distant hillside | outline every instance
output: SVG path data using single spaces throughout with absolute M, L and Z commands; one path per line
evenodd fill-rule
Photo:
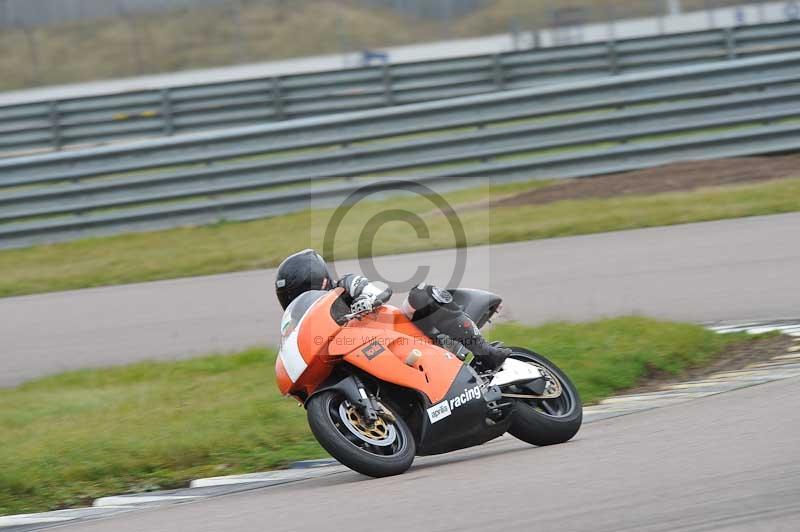
M 453 32 L 458 35 L 485 35 L 509 31 L 513 21 L 520 30 L 528 30 L 539 27 L 558 25 L 561 18 L 567 24 L 572 19 L 581 23 L 602 22 L 622 18 L 647 17 L 663 15 L 667 4 L 666 0 L 569 0 L 561 2 L 550 0 L 493 0 L 484 8 L 476 9 L 460 18 L 455 24 Z M 743 4 L 742 0 L 681 0 L 682 10 L 687 11 L 704 9 L 708 6 L 719 7 Z M 559 15 L 567 12 L 563 19 Z
M 299 2 L 293 0 L 291 9 L 265 5 L 246 5 L 239 11 L 211 7 L 154 14 L 141 14 L 25 29 L 0 30 L 0 91 L 41 85 L 67 83 L 278 59 L 299 56 L 337 53 L 343 51 L 436 39 L 441 35 L 437 24 L 417 19 L 412 21 L 392 11 L 360 8 L 343 3 L 317 1 Z
M 654 14 L 654 0 L 570 0 L 566 3 L 541 0 L 0 0 L 0 21 L 13 22 L 14 28 L 0 29 L 0 91 L 50 84 L 60 84 L 323 54 L 331 54 L 451 38 L 477 36 L 509 31 L 513 24 L 521 30 L 550 26 L 559 20 L 559 9 L 569 8 L 567 20 L 586 22 Z M 20 16 L 27 14 L 51 22 L 83 13 L 82 19 L 66 23 L 19 27 Z M 707 0 L 682 0 L 685 8 L 700 8 Z M 184 8 L 161 12 L 146 11 L 167 6 Z M 714 4 L 733 3 L 726 0 L 714 0 Z M 199 7 L 185 9 L 186 4 Z
M 153 13 L 185 8 L 195 8 L 229 6 L 280 8 L 290 9 L 303 4 L 307 0 L 0 0 L 0 27 L 33 26 L 90 20 L 117 16 L 123 13 L 139 14 L 149 12 Z M 492 0 L 354 0 L 356 5 L 370 9 L 376 8 L 391 9 L 401 16 L 439 19 L 447 17 L 458 17 L 488 5 Z

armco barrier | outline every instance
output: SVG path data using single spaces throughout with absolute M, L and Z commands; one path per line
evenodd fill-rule
M 697 64 L 800 50 L 800 21 L 786 22 L 581 45 L 530 50 L 493 55 L 361 68 L 203 85 L 185 86 L 0 107 L 0 155 L 17 155 L 26 151 L 108 143 L 121 139 L 144 138 L 318 116 L 558 83 L 562 83 L 676 66 Z
M 440 188 L 467 187 L 475 177 L 502 180 L 584 176 L 645 167 L 678 160 L 711 158 L 790 151 L 800 148 L 800 52 L 704 66 L 694 66 L 542 88 L 526 89 L 412 105 L 154 140 L 123 145 L 0 161 L 0 247 L 13 247 L 78 237 L 261 217 L 307 208 L 312 200 L 318 205 L 333 205 L 367 182 L 391 190 L 396 183 L 383 175 L 402 176 Z

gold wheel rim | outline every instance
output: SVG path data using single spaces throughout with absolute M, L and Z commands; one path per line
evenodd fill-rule
M 345 401 L 340 404 L 338 410 L 338 416 L 341 423 L 347 431 L 354 435 L 359 439 L 368 444 L 380 447 L 387 447 L 393 445 L 398 439 L 398 431 L 388 418 L 379 417 L 374 424 L 370 425 L 363 419 L 359 413 L 357 408 Z
M 391 435 L 387 425 L 381 417 L 377 419 L 372 426 L 367 425 L 356 410 L 354 406 L 351 405 L 346 408 L 347 419 L 356 430 L 367 438 L 377 440 L 385 440 Z

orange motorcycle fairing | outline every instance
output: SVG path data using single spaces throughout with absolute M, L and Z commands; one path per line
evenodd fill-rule
M 344 361 L 383 381 L 421 392 L 432 404 L 441 401 L 448 392 L 463 364 L 455 355 L 436 345 L 396 307 L 386 306 L 363 318 L 349 321 L 344 327 L 334 319 L 334 309 L 344 290 L 340 288 L 327 292 L 306 292 L 288 307 L 281 324 L 282 334 L 281 346 L 275 369 L 280 393 L 293 396 L 302 402 L 316 391 L 328 378 L 336 365 Z
M 383 381 L 422 392 L 431 403 L 437 403 L 447 395 L 463 365 L 462 361 L 448 351 L 436 345 L 396 307 L 384 306 L 375 313 L 360 320 L 351 322 L 336 335 L 329 348 L 332 355 L 342 354 L 346 362 Z
M 332 338 L 340 332 L 341 326 L 332 317 L 332 307 L 344 292 L 341 287 L 330 291 L 303 294 L 296 302 L 301 307 L 294 309 L 295 303 L 288 307 L 282 321 L 281 345 L 275 368 L 277 384 L 282 394 L 294 396 L 302 402 L 304 397 L 308 396 L 323 382 L 327 379 L 338 359 L 332 359 L 327 349 Z

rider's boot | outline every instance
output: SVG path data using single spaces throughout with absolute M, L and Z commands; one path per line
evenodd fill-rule
M 473 353 L 484 368 L 489 369 L 499 368 L 511 353 L 510 349 L 490 344 L 486 341 L 473 321 L 453 299 L 452 295 L 447 291 L 431 285 L 427 285 L 423 283 L 412 289 L 404 305 L 404 310 L 409 318 L 419 325 L 423 331 L 437 330 L 463 345 L 467 349 Z
M 436 325 L 439 330 L 460 343 L 473 354 L 484 367 L 491 370 L 499 368 L 511 353 L 511 349 L 488 343 L 474 323 L 465 313 L 461 312 L 439 320 Z

